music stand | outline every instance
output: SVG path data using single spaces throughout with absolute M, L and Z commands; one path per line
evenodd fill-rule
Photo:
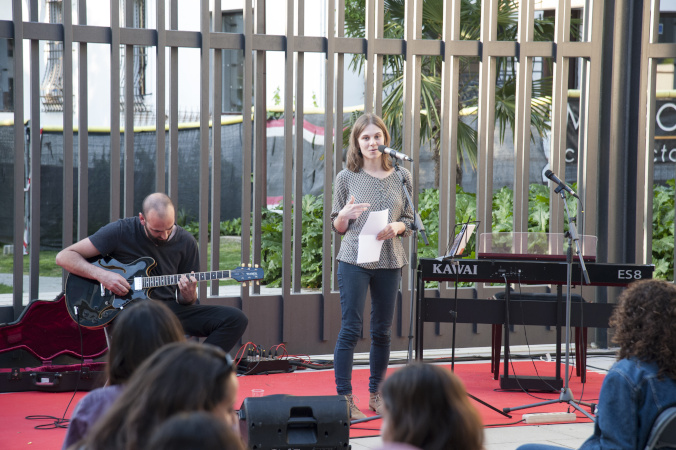
M 459 265 L 458 260 L 462 255 L 474 231 L 478 226 L 481 221 L 467 221 L 456 225 L 456 228 L 461 227 L 459 232 L 455 236 L 449 249 L 447 246 L 447 255 L 436 258 L 437 260 L 447 262 L 453 265 Z M 453 319 L 452 326 L 452 343 L 451 366 L 451 371 L 454 372 L 456 335 L 457 321 L 458 279 L 458 272 L 456 269 L 456 280 L 454 288 L 454 309 L 450 312 Z M 511 416 L 486 402 L 467 392 L 469 397 L 496 412 L 510 419 Z M 424 289 L 424 286 L 418 286 L 419 289 Z
M 447 255 L 436 258 L 439 261 L 449 262 L 451 264 L 457 266 L 459 257 L 461 257 L 472 235 L 480 222 L 481 221 L 468 221 L 458 224 L 457 223 L 455 228 L 461 227 L 459 232 L 455 234 L 453 241 L 447 248 Z M 457 305 L 458 273 L 456 270 L 456 280 L 454 290 L 454 309 L 451 313 L 453 320 L 451 370 L 454 371 L 455 353 L 455 345 L 457 318 Z
M 576 401 L 569 387 L 570 329 L 572 279 L 573 249 L 573 242 L 575 245 L 576 251 L 580 264 L 585 284 L 589 285 L 590 281 L 582 253 L 575 223 L 575 218 L 571 217 L 563 188 L 560 184 L 555 190 L 561 197 L 564 203 L 564 207 L 569 226 L 569 230 L 565 234 L 568 240 L 568 245 L 566 261 L 567 267 L 566 323 L 565 367 L 564 380 L 564 384 L 561 390 L 559 399 L 546 401 L 532 404 L 519 406 L 511 408 L 503 408 L 503 412 L 507 412 L 557 403 L 566 403 L 582 413 L 594 422 L 595 418 L 580 407 Z

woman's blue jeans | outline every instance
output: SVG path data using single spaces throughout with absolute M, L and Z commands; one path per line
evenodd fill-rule
M 351 380 L 354 350 L 362 332 L 364 310 L 367 291 L 370 287 L 371 303 L 370 335 L 371 339 L 369 391 L 373 393 L 377 392 L 389 362 L 391 328 L 393 320 L 395 304 L 401 278 L 401 269 L 367 269 L 340 261 L 338 269 L 338 278 L 342 315 L 341 326 L 334 353 L 334 370 L 338 396 L 352 394 Z

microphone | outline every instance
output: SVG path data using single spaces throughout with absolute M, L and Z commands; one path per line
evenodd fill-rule
M 574 190 L 571 188 L 564 182 L 557 177 L 551 170 L 547 170 L 546 172 L 545 170 L 545 176 L 551 180 L 559 185 L 560 189 L 562 189 L 566 191 L 576 198 L 579 198 Z
M 384 145 L 377 146 L 379 151 L 401 160 L 408 161 L 412 162 L 414 160 L 408 156 Z

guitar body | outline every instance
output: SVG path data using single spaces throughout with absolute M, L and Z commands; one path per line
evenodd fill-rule
M 66 305 L 68 312 L 75 322 L 86 328 L 97 329 L 105 326 L 110 323 L 123 308 L 132 302 L 141 299 L 147 299 L 150 289 L 141 289 L 135 290 L 133 281 L 134 277 L 146 277 L 155 265 L 155 261 L 149 257 L 143 257 L 129 264 L 124 264 L 112 259 L 100 259 L 92 264 L 107 270 L 120 274 L 127 280 L 131 288 L 125 296 L 116 296 L 110 291 L 102 288 L 98 281 L 71 274 L 66 278 L 65 291 Z
M 98 260 L 92 264 L 104 269 L 117 273 L 124 277 L 130 285 L 130 289 L 125 296 L 117 296 L 107 289 L 103 289 L 98 281 L 71 274 L 66 279 L 65 291 L 66 305 L 69 314 L 76 323 L 85 328 L 97 329 L 105 326 L 112 321 L 122 309 L 135 301 L 150 298 L 151 292 L 155 287 L 177 285 L 181 276 L 188 276 L 193 277 L 198 281 L 205 281 L 230 278 L 243 283 L 264 279 L 264 273 L 261 268 L 244 266 L 231 270 L 168 275 L 151 276 L 150 271 L 155 267 L 156 263 L 152 257 L 142 257 L 129 264 L 123 264 L 111 258 Z

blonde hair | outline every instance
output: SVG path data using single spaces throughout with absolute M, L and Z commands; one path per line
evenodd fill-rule
M 386 126 L 380 117 L 371 113 L 366 113 L 359 117 L 355 122 L 350 133 L 349 146 L 346 158 L 347 169 L 353 172 L 358 172 L 363 166 L 363 158 L 359 144 L 359 137 L 367 126 L 374 125 L 381 129 L 383 133 L 385 146 L 389 146 L 391 138 Z M 381 162 L 383 170 L 389 170 L 393 167 L 390 158 L 382 157 Z

